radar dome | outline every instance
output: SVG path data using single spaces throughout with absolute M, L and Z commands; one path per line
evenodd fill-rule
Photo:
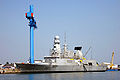
M 55 39 L 59 39 L 59 36 L 55 36 Z

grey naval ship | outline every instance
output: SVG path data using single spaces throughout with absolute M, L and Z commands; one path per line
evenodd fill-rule
M 28 62 L 24 63 L 16 63 L 17 68 L 20 69 L 21 72 L 38 72 L 42 73 L 47 72 L 102 72 L 106 71 L 106 67 L 98 64 L 96 60 L 88 60 L 83 56 L 82 51 L 81 52 L 82 47 L 75 47 L 74 49 L 75 51 L 68 50 L 67 48 L 67 44 L 64 44 L 64 49 L 61 49 L 60 44 L 60 40 L 59 36 L 55 36 L 54 39 L 54 43 L 53 47 L 50 52 L 50 56 L 44 56 L 44 59 L 42 60 L 34 60 L 34 63 L 32 64 Z

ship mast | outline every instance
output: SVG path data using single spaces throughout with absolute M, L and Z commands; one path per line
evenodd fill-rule
M 64 57 L 67 56 L 67 49 L 66 38 L 66 32 L 64 35 L 64 46 L 63 44 L 64 48 Z

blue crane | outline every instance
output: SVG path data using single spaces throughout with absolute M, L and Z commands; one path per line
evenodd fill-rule
M 29 20 L 30 32 L 30 63 L 33 64 L 34 62 L 34 29 L 37 28 L 35 18 L 34 20 L 33 9 L 33 5 L 30 5 L 30 11 L 26 13 L 25 14 L 26 18 Z

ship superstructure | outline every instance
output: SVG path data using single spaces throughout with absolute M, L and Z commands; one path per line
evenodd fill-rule
M 20 72 L 82 72 L 80 71 L 84 72 L 85 70 L 85 72 L 96 71 L 106 71 L 106 67 L 102 66 L 99 65 L 96 61 L 97 60 L 87 60 L 83 57 L 82 50 L 81 52 L 82 47 L 77 47 L 73 48 L 77 51 L 76 52 L 68 50 L 66 44 L 64 45 L 64 49 L 65 50 L 61 51 L 60 44 L 60 40 L 59 36 L 55 36 L 54 39 L 54 43 L 53 47 L 50 52 L 51 52 L 50 56 L 44 56 L 44 59 L 42 60 L 37 60 L 36 62 L 36 59 L 34 64 L 28 63 L 23 63 L 25 64 L 20 63 L 16 63 L 17 67 L 22 71 Z
M 61 52 L 60 41 L 59 36 L 55 36 L 54 40 L 54 44 L 52 49 L 51 50 L 51 56 L 56 57 L 60 57 L 61 56 Z

